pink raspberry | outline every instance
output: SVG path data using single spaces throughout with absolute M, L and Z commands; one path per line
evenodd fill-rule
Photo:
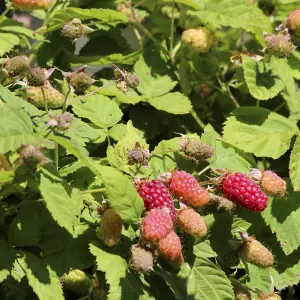
M 178 265 L 182 264 L 184 260 L 182 253 L 182 248 L 180 239 L 174 231 L 171 231 L 166 237 L 160 240 L 158 244 L 158 248 L 160 252 L 161 255 L 167 260 Z
M 144 240 L 154 243 L 157 242 L 167 236 L 172 229 L 173 228 L 173 224 L 172 219 L 169 213 L 166 209 L 162 208 L 156 208 L 148 212 L 145 218 L 144 217 L 142 232 L 142 236 Z
M 283 197 L 286 193 L 286 183 L 282 178 L 272 171 L 271 170 L 267 170 L 262 173 L 262 178 L 260 182 L 260 185 L 264 192 L 269 195 L 274 196 Z
M 300 36 L 300 9 L 296 10 L 295 10 L 291 13 L 289 15 L 287 19 L 286 25 L 290 32 L 294 33 L 296 36 Z
M 173 171 L 171 179 L 169 189 L 174 195 L 182 200 L 187 204 L 189 204 L 195 207 L 203 206 L 209 202 L 210 198 L 209 194 L 207 190 L 200 186 L 196 179 L 190 174 L 184 171 Z
M 144 203 L 146 210 L 150 210 L 154 208 L 164 207 L 168 208 L 173 221 L 177 220 L 176 219 L 176 212 L 172 197 L 171 196 L 168 190 L 165 185 L 156 180 L 151 180 L 153 181 L 147 181 L 145 182 L 139 187 L 138 192 L 141 197 L 144 201 Z
M 241 173 L 237 173 L 233 174 L 227 175 L 223 182 L 222 188 L 224 193 L 225 197 L 231 200 L 252 211 L 263 211 L 267 206 L 268 198 L 263 192 L 259 186 L 252 181 L 245 175 Z

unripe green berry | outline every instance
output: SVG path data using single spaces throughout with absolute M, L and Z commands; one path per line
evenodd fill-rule
M 27 80 L 29 85 L 38 87 L 43 86 L 45 85 L 47 77 L 46 74 L 47 71 L 46 70 L 42 68 L 37 67 L 35 68 L 31 68 L 28 73 L 27 76 Z
M 3 70 L 6 75 L 11 78 L 13 77 L 22 76 L 26 74 L 29 69 L 30 65 L 30 64 L 29 60 L 27 56 L 16 56 L 14 57 L 9 59 L 4 62 L 3 66 Z
M 211 48 L 213 44 L 213 38 L 211 34 L 206 28 L 202 27 L 197 27 L 199 28 L 189 29 L 185 30 L 182 34 L 182 41 L 190 46 L 195 52 L 200 53 L 208 53 Z
M 92 283 L 92 281 L 83 271 L 76 269 L 77 270 L 73 270 L 67 274 L 64 275 L 62 279 L 63 283 L 63 287 L 81 296 L 83 296 L 88 295 L 90 287 L 91 287 Z
M 68 22 L 64 25 L 62 30 L 61 33 L 64 37 L 68 38 L 73 41 L 85 35 L 85 28 L 80 19 L 76 18 Z
M 83 94 L 92 84 L 92 79 L 90 75 L 84 72 L 75 72 L 70 75 L 70 84 L 74 89 L 77 94 Z
M 284 57 L 289 55 L 290 53 L 294 48 L 294 46 L 290 40 L 290 34 L 286 31 L 284 31 L 277 34 L 264 34 L 264 39 L 266 43 L 266 45 L 265 52 L 268 54 L 272 54 L 279 57 Z

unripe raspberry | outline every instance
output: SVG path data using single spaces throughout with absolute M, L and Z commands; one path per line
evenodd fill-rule
M 220 263 L 225 267 L 228 268 L 232 268 L 237 267 L 240 263 L 240 259 L 237 253 L 237 252 L 232 249 L 231 248 L 228 252 L 221 257 L 219 259 Z
M 165 207 L 168 208 L 168 211 L 173 221 L 177 220 L 176 219 L 176 212 L 172 197 L 171 196 L 168 190 L 165 185 L 156 180 L 151 180 L 153 181 L 146 181 L 141 184 L 138 189 L 138 192 L 141 197 L 144 201 L 144 203 L 146 210 L 150 210 L 156 208 L 161 208 Z
M 171 19 L 172 19 L 173 16 L 174 18 L 174 20 L 178 20 L 180 17 L 180 12 L 177 6 L 174 7 L 174 17 L 173 14 L 173 7 L 171 6 L 166 5 L 161 8 L 161 13 L 167 17 Z
M 98 231 L 98 238 L 101 233 L 101 235 L 103 240 L 106 245 L 110 247 L 115 246 L 119 241 L 121 237 L 122 225 L 122 220 L 121 218 L 113 209 L 109 208 L 103 213 Z
M 267 268 L 272 266 L 274 262 L 274 258 L 271 252 L 258 241 L 255 238 L 251 237 L 246 236 L 248 235 L 243 236 L 241 233 L 242 238 L 244 242 L 242 247 L 240 251 L 241 255 L 246 261 L 255 265 L 262 268 Z
M 295 35 L 300 37 L 300 9 L 298 9 L 289 14 L 288 18 L 287 19 L 286 25 L 290 32 L 295 34 Z
M 197 27 L 199 28 L 185 30 L 182 34 L 182 41 L 190 46 L 195 52 L 200 53 L 208 53 L 213 44 L 213 38 L 211 34 L 206 28 L 202 27 Z
M 47 9 L 51 7 L 53 3 L 53 0 L 12 0 L 12 4 L 14 8 L 25 11 L 28 11 L 40 9 Z
M 207 190 L 200 186 L 196 179 L 190 174 L 184 171 L 173 171 L 172 175 L 169 188 L 172 193 L 181 200 L 190 205 L 194 207 L 199 207 L 204 205 L 208 203 L 210 199 L 209 194 Z
M 197 237 L 203 237 L 206 235 L 207 231 L 207 227 L 204 221 L 204 220 L 197 212 L 190 208 L 189 208 L 181 210 L 178 214 L 177 225 L 178 225 L 180 229 L 192 236 Z
M 126 72 L 124 78 L 124 79 L 129 87 L 134 89 L 135 88 L 139 85 L 140 81 L 138 77 L 136 75 L 129 73 Z
M 86 32 L 86 26 L 83 25 L 80 19 L 76 18 L 68 22 L 64 25 L 62 30 L 61 32 L 62 36 L 63 36 L 73 41 L 74 41 L 80 38 L 81 37 L 85 36 Z
M 89 294 L 89 300 L 107 300 L 108 294 L 108 285 L 105 281 L 105 278 L 103 274 L 103 276 L 104 278 L 100 278 L 100 280 L 96 279 L 97 280 L 93 280 L 92 286 L 91 286 Z
M 153 271 L 154 260 L 153 253 L 148 249 L 140 245 L 136 244 L 131 247 L 132 261 L 132 263 L 134 268 L 137 272 L 146 273 Z
M 237 173 L 233 174 L 230 174 L 226 176 L 222 183 L 222 187 L 225 197 L 231 200 L 252 211 L 263 211 L 267 206 L 268 198 L 262 191 L 259 186 L 252 181 L 245 175 L 241 173 Z
M 116 83 L 116 87 L 117 89 L 125 94 L 127 94 L 127 93 L 129 90 L 130 89 L 126 82 L 127 81 L 122 80 L 117 82 Z
M 140 15 L 138 11 L 134 8 L 127 7 L 126 4 L 118 4 L 117 7 L 117 11 L 121 12 L 123 14 L 127 17 L 129 22 L 134 23 L 139 23 L 143 21 L 143 19 Z
M 7 77 L 11 78 L 19 76 L 24 76 L 27 72 L 29 70 L 30 64 L 29 60 L 27 56 L 16 56 L 6 60 L 3 64 L 3 71 L 7 76 Z
M 69 78 L 70 85 L 72 86 L 77 94 L 82 94 L 91 86 L 93 82 L 92 77 L 88 74 L 84 72 L 74 72 L 70 74 L 68 78 Z
M 183 135 L 180 140 L 180 143 L 181 149 L 184 153 L 186 158 L 197 161 L 202 160 L 208 159 L 209 158 L 214 154 L 214 148 L 211 146 L 200 141 L 195 139 L 191 139 Z
M 58 127 L 56 128 L 61 131 L 65 131 L 69 129 L 73 120 L 73 118 L 70 114 L 66 113 L 64 114 L 63 114 L 56 116 L 47 123 L 48 126 Z
M 184 259 L 182 253 L 182 248 L 180 239 L 174 231 L 171 231 L 166 237 L 160 240 L 158 244 L 158 248 L 160 253 L 164 258 L 170 262 L 175 264 L 176 265 L 181 265 L 184 261 Z
M 46 86 L 42 87 L 38 87 L 30 86 L 26 89 L 26 95 L 27 101 L 34 105 L 34 106 L 44 108 L 45 106 L 45 101 L 47 104 L 48 108 L 58 108 L 62 106 L 65 100 L 65 98 L 63 94 L 62 94 L 57 90 L 49 84 L 46 84 Z M 43 94 L 43 90 L 44 92 L 44 96 Z
M 290 40 L 290 34 L 286 31 L 284 31 L 277 34 L 264 34 L 264 39 L 266 43 L 266 48 L 264 49 L 266 53 L 276 55 L 274 56 L 283 57 L 288 56 L 290 53 L 294 48 L 294 46 Z
M 263 294 L 263 293 L 259 296 L 259 300 L 281 300 L 281 298 L 279 294 L 275 292 L 274 292 L 270 294 Z
M 41 147 L 37 147 L 33 145 L 22 145 L 20 149 L 20 164 L 25 165 L 31 169 L 34 170 L 40 165 L 44 165 L 45 163 L 49 162 L 49 160 L 44 154 L 42 151 Z
M 275 196 L 283 197 L 286 193 L 286 182 L 280 177 L 275 173 L 269 170 L 263 172 L 261 182 L 260 180 L 260 185 L 264 192 L 268 194 L 268 195 Z
M 140 144 L 139 142 L 136 142 L 134 149 L 130 150 L 128 153 L 128 163 L 131 164 L 139 164 L 143 166 L 148 166 L 148 160 L 150 156 L 150 152 L 148 149 L 144 149 Z
M 169 234 L 173 227 L 173 223 L 170 215 L 167 209 L 163 208 L 156 208 L 149 211 L 144 219 L 142 229 L 142 238 L 146 241 L 150 242 L 155 243 L 167 236 Z
M 27 76 L 26 77 L 29 85 L 32 86 L 40 87 L 45 85 L 47 78 L 47 70 L 42 68 L 37 67 L 35 68 L 31 68 L 28 72 Z
M 251 295 L 248 289 L 237 280 L 233 278 L 230 279 L 230 280 L 232 284 L 234 291 L 235 296 L 235 300 L 251 300 Z
M 64 288 L 73 292 L 81 296 L 83 296 L 87 295 L 92 284 L 92 280 L 82 271 L 77 269 L 75 269 L 66 274 L 62 277 L 63 286 Z

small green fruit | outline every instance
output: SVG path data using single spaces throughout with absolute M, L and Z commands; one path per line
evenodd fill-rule
M 7 77 L 11 78 L 19 76 L 23 76 L 28 72 L 30 65 L 30 64 L 29 60 L 27 56 L 16 56 L 14 57 L 9 59 L 4 62 L 3 67 L 3 71 L 7 76 Z

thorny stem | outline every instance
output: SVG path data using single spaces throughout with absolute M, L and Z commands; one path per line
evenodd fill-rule
M 192 116 L 199 126 L 203 129 L 205 128 L 205 124 L 200 120 L 194 109 L 195 108 L 192 108 L 190 113 L 191 113 Z
M 172 18 L 171 22 L 170 35 L 171 40 L 170 41 L 170 48 L 169 53 L 170 51 L 170 57 L 172 57 L 173 46 L 174 40 L 174 24 L 175 20 L 174 20 L 175 4 L 175 0 L 173 0 L 172 9 Z
M 63 115 L 65 111 L 66 111 L 68 98 L 71 92 L 71 88 L 69 85 L 69 88 L 66 95 L 65 94 L 65 99 L 63 104 L 62 113 Z
M 106 191 L 106 188 L 99 188 L 97 189 L 87 190 L 80 192 L 83 194 L 90 194 L 88 193 L 92 194 L 97 193 L 101 193 Z
M 107 87 L 107 86 L 115 84 L 115 83 L 114 79 L 113 81 L 111 81 L 102 86 L 91 92 L 86 94 L 86 96 L 92 95 L 101 90 Z
M 41 89 L 43 97 L 45 108 L 47 115 L 49 115 L 48 105 L 47 104 L 45 96 L 44 88 L 42 86 Z

